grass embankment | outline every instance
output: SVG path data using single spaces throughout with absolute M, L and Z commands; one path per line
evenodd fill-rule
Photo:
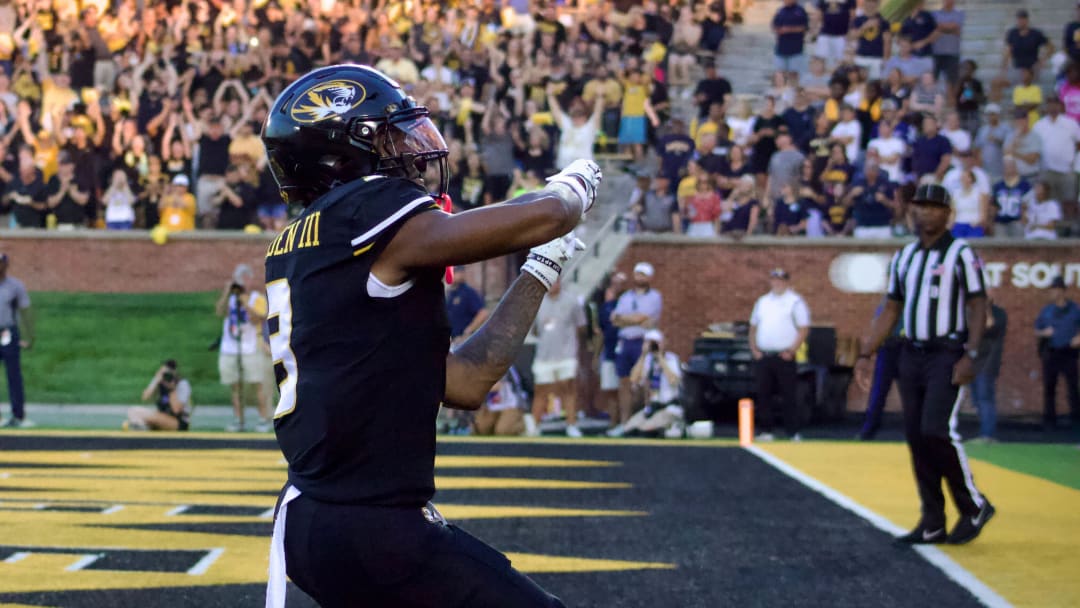
M 24 352 L 22 360 L 28 401 L 39 403 L 84 404 L 127 404 L 139 402 L 141 392 L 163 360 L 173 358 L 179 362 L 181 372 L 193 384 L 193 393 L 197 404 L 228 404 L 228 391 L 218 383 L 217 354 L 207 348 L 221 333 L 221 320 L 213 314 L 216 293 L 123 294 L 104 294 L 37 292 L 31 294 L 36 321 L 37 339 L 31 351 Z

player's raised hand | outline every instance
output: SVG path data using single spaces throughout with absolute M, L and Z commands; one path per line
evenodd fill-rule
M 521 268 L 522 272 L 527 272 L 533 275 L 549 290 L 558 279 L 566 264 L 577 251 L 585 250 L 585 244 L 571 232 L 565 235 L 531 249 L 525 262 Z
M 574 161 L 556 175 L 547 178 L 548 184 L 563 184 L 567 186 L 580 198 L 582 206 L 582 218 L 590 210 L 595 201 L 598 187 L 602 179 L 602 172 L 600 168 L 593 160 L 579 159 Z

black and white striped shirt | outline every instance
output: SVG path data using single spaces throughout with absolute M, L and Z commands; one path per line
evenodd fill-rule
M 967 328 L 965 304 L 970 299 L 985 296 L 986 284 L 981 262 L 967 242 L 945 234 L 927 249 L 918 241 L 910 243 L 894 255 L 889 269 L 888 297 L 903 304 L 901 320 L 904 337 L 918 341 L 947 340 L 965 341 L 967 337 Z

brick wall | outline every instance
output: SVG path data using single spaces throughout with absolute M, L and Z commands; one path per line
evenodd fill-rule
M 685 358 L 690 354 L 693 339 L 712 322 L 747 319 L 755 299 L 768 289 L 767 270 L 780 265 L 791 273 L 793 286 L 807 299 L 815 324 L 835 325 L 840 336 L 858 336 L 864 331 L 880 296 L 875 294 L 841 292 L 829 272 L 838 256 L 857 253 L 876 254 L 880 260 L 897 249 L 893 243 L 864 244 L 848 241 L 755 240 L 738 244 L 655 235 L 638 235 L 618 263 L 619 269 L 629 272 L 636 260 L 649 260 L 657 269 L 655 285 L 666 297 L 662 327 L 672 348 Z M 154 245 L 144 233 L 42 236 L 20 232 L 1 232 L 0 249 L 11 256 L 11 274 L 23 280 L 31 291 L 148 292 L 182 292 L 220 289 L 237 263 L 249 263 L 259 275 L 268 238 L 261 235 L 222 235 L 208 232 L 172 236 L 166 245 Z M 999 412 L 1005 416 L 1041 412 L 1041 372 L 1032 332 L 1033 320 L 1048 298 L 1045 288 L 1057 272 L 1064 271 L 1073 299 L 1080 299 L 1075 287 L 1080 283 L 1080 251 L 1074 243 L 1008 244 L 985 241 L 978 246 L 992 280 L 996 279 L 995 297 L 1010 314 L 1003 371 L 999 386 Z M 853 390 L 850 408 L 862 409 L 866 397 Z M 1059 410 L 1065 410 L 1064 396 L 1059 396 Z M 492 267 L 490 275 L 500 274 L 501 268 Z M 871 272 L 866 281 L 881 280 Z
M 270 239 L 261 235 L 240 235 L 228 236 L 198 233 L 173 235 L 165 245 L 155 245 L 145 233 L 114 235 L 34 237 L 21 233 L 0 233 L 0 249 L 10 256 L 10 274 L 23 280 L 29 290 L 104 292 L 180 292 L 220 290 L 238 263 L 248 263 L 260 278 L 265 251 Z
M 685 358 L 691 354 L 693 339 L 712 322 L 747 320 L 756 299 L 769 289 L 767 274 L 772 267 L 783 267 L 791 273 L 793 288 L 806 298 L 815 324 L 835 326 L 839 337 L 861 335 L 866 329 L 881 295 L 847 292 L 837 289 L 828 271 L 840 254 L 864 253 L 890 255 L 896 250 L 896 244 L 886 243 L 864 245 L 852 242 L 816 244 L 812 241 L 765 240 L 752 243 L 723 243 L 652 235 L 637 237 L 616 266 L 629 274 L 636 261 L 649 260 L 656 268 L 655 286 L 664 295 L 665 307 L 661 325 L 670 347 Z M 1008 245 L 985 241 L 977 247 L 995 284 L 994 297 L 1008 312 L 1009 320 L 1001 378 L 998 384 L 998 407 L 1000 416 L 1034 415 L 1042 411 L 1041 369 L 1033 334 L 1033 321 L 1048 299 L 1046 288 L 1056 272 L 1065 271 L 1071 299 L 1080 299 L 1075 287 L 1080 281 L 1080 247 L 1058 243 L 1035 246 L 1024 243 Z M 865 407 L 865 395 L 855 387 L 850 395 L 849 408 L 858 411 Z M 1058 399 L 1059 413 L 1067 408 L 1063 392 Z M 894 409 L 898 404 L 894 394 L 889 408 Z

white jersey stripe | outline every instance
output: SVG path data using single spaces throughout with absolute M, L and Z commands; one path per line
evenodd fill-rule
M 369 230 L 351 241 L 352 246 L 356 247 L 362 245 L 376 236 L 388 227 L 392 225 L 405 215 L 421 205 L 435 202 L 432 197 L 425 195 L 414 200 L 407 204 L 396 212 Z

